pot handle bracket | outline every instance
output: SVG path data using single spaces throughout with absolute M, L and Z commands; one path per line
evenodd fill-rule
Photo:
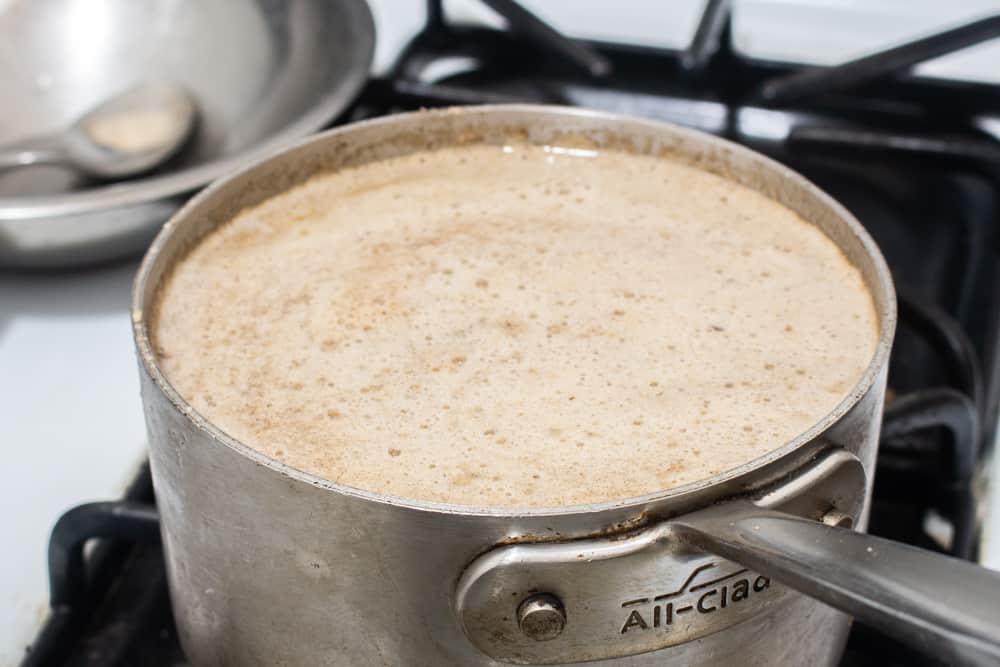
M 567 541 L 501 546 L 478 557 L 464 572 L 457 587 L 456 609 L 466 635 L 483 653 L 499 661 L 516 664 L 562 664 L 641 654 L 690 641 L 726 629 L 782 602 L 792 593 L 761 570 L 731 561 L 704 547 L 691 519 L 707 511 L 725 520 L 725 509 L 737 503 L 786 516 L 806 517 L 804 523 L 849 526 L 860 518 L 866 483 L 864 468 L 854 455 L 839 448 L 823 452 L 810 465 L 751 500 L 730 501 L 695 513 L 649 525 L 628 534 Z

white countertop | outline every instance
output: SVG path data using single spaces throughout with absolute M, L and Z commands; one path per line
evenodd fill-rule
M 64 510 L 81 502 L 118 498 L 144 456 L 144 431 L 128 311 L 130 285 L 136 261 L 81 272 L 14 276 L 0 274 L 0 414 L 6 427 L 3 438 L 4 465 L 0 469 L 0 506 L 4 511 L 4 557 L 0 562 L 0 665 L 16 664 L 42 621 L 47 605 L 46 544 L 53 523 Z M 737 2 L 737 43 L 760 55 L 779 58 L 792 56 L 815 62 L 831 62 L 1000 9 L 1000 2 L 974 1 L 959 3 L 884 1 L 873 11 L 867 2 L 842 0 Z M 652 0 L 621 0 L 610 13 L 604 0 L 561 3 L 553 0 L 523 2 L 567 32 L 612 40 L 629 34 L 650 44 L 683 45 L 700 11 L 701 0 L 665 4 Z M 421 0 L 372 0 L 379 36 L 375 70 L 382 70 L 423 17 Z M 1000 80 L 1000 44 L 993 43 L 933 63 L 924 69 L 931 74 Z M 491 18 L 471 0 L 448 3 L 459 16 Z M 982 561 L 1000 568 L 1000 539 L 987 540 Z M 1000 534 L 1000 495 L 994 494 L 991 505 L 991 532 Z M 817 42 L 817 30 L 797 28 L 814 25 L 820 17 L 828 28 Z

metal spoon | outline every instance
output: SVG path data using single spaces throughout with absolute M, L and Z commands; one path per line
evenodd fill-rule
M 197 114 L 196 106 L 188 91 L 173 83 L 144 83 L 128 89 L 92 109 L 65 131 L 18 142 L 17 146 L 0 149 L 0 170 L 32 165 L 51 164 L 68 165 L 89 176 L 107 179 L 126 177 L 146 171 L 162 163 L 179 149 L 193 129 Z

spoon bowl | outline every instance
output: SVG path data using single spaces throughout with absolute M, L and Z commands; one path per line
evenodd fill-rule
M 137 85 L 119 93 L 90 110 L 64 132 L 30 139 L 11 149 L 0 151 L 0 169 L 45 164 L 57 164 L 69 166 L 90 177 L 102 179 L 124 178 L 151 170 L 176 153 L 192 133 L 197 115 L 197 108 L 191 95 L 182 87 L 169 82 L 156 82 Z
M 191 95 L 179 85 L 164 82 L 143 84 L 129 89 L 91 110 L 69 129 L 65 136 L 65 148 L 74 165 L 91 175 L 106 178 L 122 178 L 147 171 L 161 164 L 176 153 L 192 133 L 197 117 L 197 108 Z

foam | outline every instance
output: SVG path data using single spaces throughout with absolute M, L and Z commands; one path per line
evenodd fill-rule
M 152 330 L 158 358 L 170 382 L 197 410 L 233 437 L 288 465 L 347 485 L 417 499 L 486 506 L 554 506 L 630 497 L 685 484 L 750 461 L 805 431 L 842 400 L 863 373 L 876 348 L 877 326 L 872 300 L 858 272 L 826 236 L 787 208 L 745 187 L 668 159 L 609 152 L 561 151 L 541 147 L 473 145 L 401 157 L 318 177 L 241 214 L 206 237 L 174 269 L 163 287 Z

